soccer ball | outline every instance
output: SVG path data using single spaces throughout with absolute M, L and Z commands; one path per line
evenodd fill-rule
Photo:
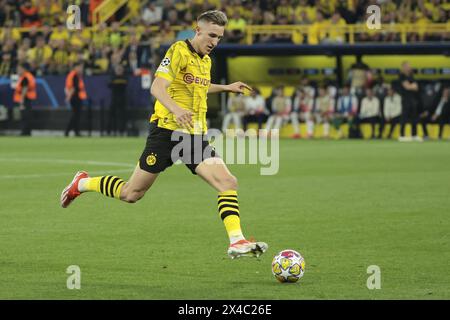
M 272 272 L 275 277 L 278 281 L 283 283 L 288 282 L 296 282 L 303 276 L 305 269 L 305 263 L 304 259 L 300 253 L 294 250 L 286 249 L 277 254 L 273 259 L 272 264 Z

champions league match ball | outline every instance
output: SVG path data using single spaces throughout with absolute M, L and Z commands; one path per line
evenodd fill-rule
M 291 283 L 296 282 L 303 276 L 305 269 L 305 263 L 304 259 L 300 253 L 294 250 L 287 249 L 280 252 L 273 258 L 272 263 L 272 272 L 276 279 L 280 282 L 284 283 L 289 282 Z

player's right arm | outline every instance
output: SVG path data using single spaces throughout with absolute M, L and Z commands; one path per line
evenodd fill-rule
M 151 94 L 166 108 L 172 113 L 174 114 L 176 122 L 181 126 L 188 129 L 192 129 L 193 126 L 192 121 L 192 112 L 188 110 L 184 109 L 177 105 L 175 101 L 171 98 L 167 92 L 167 88 L 170 86 L 170 82 L 164 78 L 160 77 L 156 77 L 152 84 L 151 89 Z

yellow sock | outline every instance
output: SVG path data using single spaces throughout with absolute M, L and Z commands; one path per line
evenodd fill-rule
M 94 177 L 90 178 L 87 178 L 85 182 L 84 183 L 84 190 L 82 191 L 91 191 L 100 192 L 100 179 L 103 177 Z M 79 186 L 80 192 L 81 190 L 81 186 Z
M 124 180 L 116 176 L 103 176 L 99 177 L 96 177 L 81 179 L 78 187 L 81 192 L 85 192 L 92 191 L 100 193 L 106 196 L 115 198 L 120 200 L 120 193 L 122 188 L 125 183 Z
M 235 190 L 227 190 L 229 191 L 219 192 L 218 197 L 218 206 L 219 214 L 224 224 L 231 243 L 235 243 L 237 241 L 245 239 L 242 233 L 240 222 L 239 208 L 238 204 L 237 193 Z

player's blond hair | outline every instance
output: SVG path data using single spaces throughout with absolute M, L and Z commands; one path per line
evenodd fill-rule
M 197 19 L 197 23 L 201 21 L 206 21 L 221 26 L 225 26 L 228 22 L 228 20 L 226 14 L 221 11 L 217 10 L 212 10 L 202 13 Z

